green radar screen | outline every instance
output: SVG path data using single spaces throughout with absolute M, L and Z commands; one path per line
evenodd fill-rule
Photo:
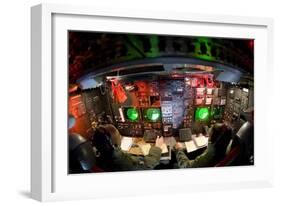
M 224 110 L 223 107 L 218 106 L 213 108 L 212 109 L 211 115 L 213 117 L 211 118 L 218 119 L 222 118 Z
M 127 119 L 131 121 L 135 121 L 139 120 L 139 113 L 137 109 L 135 108 L 127 108 L 125 109 L 126 117 Z
M 200 107 L 196 109 L 195 114 L 195 121 L 207 121 L 209 119 L 210 115 L 210 111 L 208 107 Z
M 160 121 L 161 117 L 161 113 L 160 108 L 148 108 L 144 110 L 144 119 L 148 121 L 154 121 L 152 122 Z

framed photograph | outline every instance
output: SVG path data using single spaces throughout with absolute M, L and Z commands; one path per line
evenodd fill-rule
M 269 113 L 273 111 L 274 106 L 271 94 L 273 85 L 271 79 L 274 74 L 272 63 L 272 35 L 273 21 L 267 18 L 222 16 L 216 15 L 200 15 L 174 12 L 169 14 L 158 12 L 121 9 L 78 7 L 48 4 L 42 4 L 31 8 L 32 72 L 32 110 L 31 193 L 33 198 L 42 201 L 122 196 L 127 195 L 164 193 L 168 187 L 170 192 L 191 191 L 253 187 L 268 187 L 273 185 L 273 141 L 274 133 L 270 129 Z

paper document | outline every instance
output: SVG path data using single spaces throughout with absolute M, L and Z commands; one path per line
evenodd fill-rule
M 144 156 L 148 155 L 150 150 L 151 146 L 150 144 L 143 144 L 139 145 L 141 149 Z
M 188 153 L 191 152 L 195 151 L 196 149 L 197 151 L 197 148 L 193 140 L 189 140 L 191 141 L 185 142 L 186 149 Z
M 193 140 L 194 140 L 196 145 L 198 146 L 196 147 L 202 147 L 207 146 L 208 142 L 208 138 L 202 135 L 198 137 L 194 137 Z
M 143 144 L 139 145 L 141 149 L 144 156 L 148 155 L 150 150 L 151 146 L 150 144 Z M 168 151 L 169 153 L 168 148 L 166 144 L 163 144 L 161 147 L 162 153 L 161 151 L 162 155 L 164 153 L 168 153 Z
M 162 153 L 168 153 L 168 149 L 166 144 L 163 144 L 161 147 Z
M 133 143 L 133 138 L 129 137 L 126 137 L 124 135 L 121 141 L 121 149 L 124 151 L 129 151 L 129 150 L 131 147 Z

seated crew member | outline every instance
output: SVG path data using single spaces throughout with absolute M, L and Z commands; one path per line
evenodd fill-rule
M 181 168 L 202 167 L 208 167 L 213 166 L 217 163 L 224 158 L 226 151 L 227 146 L 229 143 L 231 139 L 232 134 L 231 129 L 224 124 L 216 124 L 210 129 L 208 146 L 205 152 L 199 156 L 192 160 L 189 159 L 184 152 L 184 148 L 183 148 L 182 144 L 178 143 L 175 145 L 176 153 L 176 157 L 178 165 Z
M 159 164 L 160 159 L 161 155 L 161 149 L 160 149 L 164 142 L 163 137 L 156 139 L 155 146 L 151 147 L 148 155 L 144 157 L 137 157 L 123 152 L 120 147 L 121 143 L 121 136 L 119 132 L 116 127 L 110 124 L 105 124 L 107 125 L 102 125 L 97 128 L 93 137 L 92 141 L 94 146 L 99 154 L 97 158 L 97 165 L 106 171 L 120 171 L 139 170 L 152 169 Z
M 255 108 L 251 107 L 246 110 L 242 112 L 241 113 L 240 119 L 241 125 L 238 130 L 235 136 L 234 137 L 231 145 L 229 145 L 228 150 L 229 151 L 234 148 L 237 147 L 239 148 L 239 154 L 236 159 L 231 163 L 234 165 L 249 165 L 249 164 L 253 165 L 254 163 L 254 109 Z

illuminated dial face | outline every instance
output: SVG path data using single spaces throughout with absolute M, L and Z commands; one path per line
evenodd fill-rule
M 196 112 L 195 116 L 196 120 L 203 120 L 203 121 L 208 119 L 209 117 L 209 109 L 207 108 L 200 108 L 196 110 Z
M 138 111 L 134 108 L 129 108 L 126 113 L 129 120 L 134 121 L 136 121 L 137 120 L 139 116 Z
M 146 115 L 147 119 L 152 120 L 150 121 L 155 121 L 159 120 L 160 116 L 160 109 L 154 108 L 150 108 L 146 111 Z

